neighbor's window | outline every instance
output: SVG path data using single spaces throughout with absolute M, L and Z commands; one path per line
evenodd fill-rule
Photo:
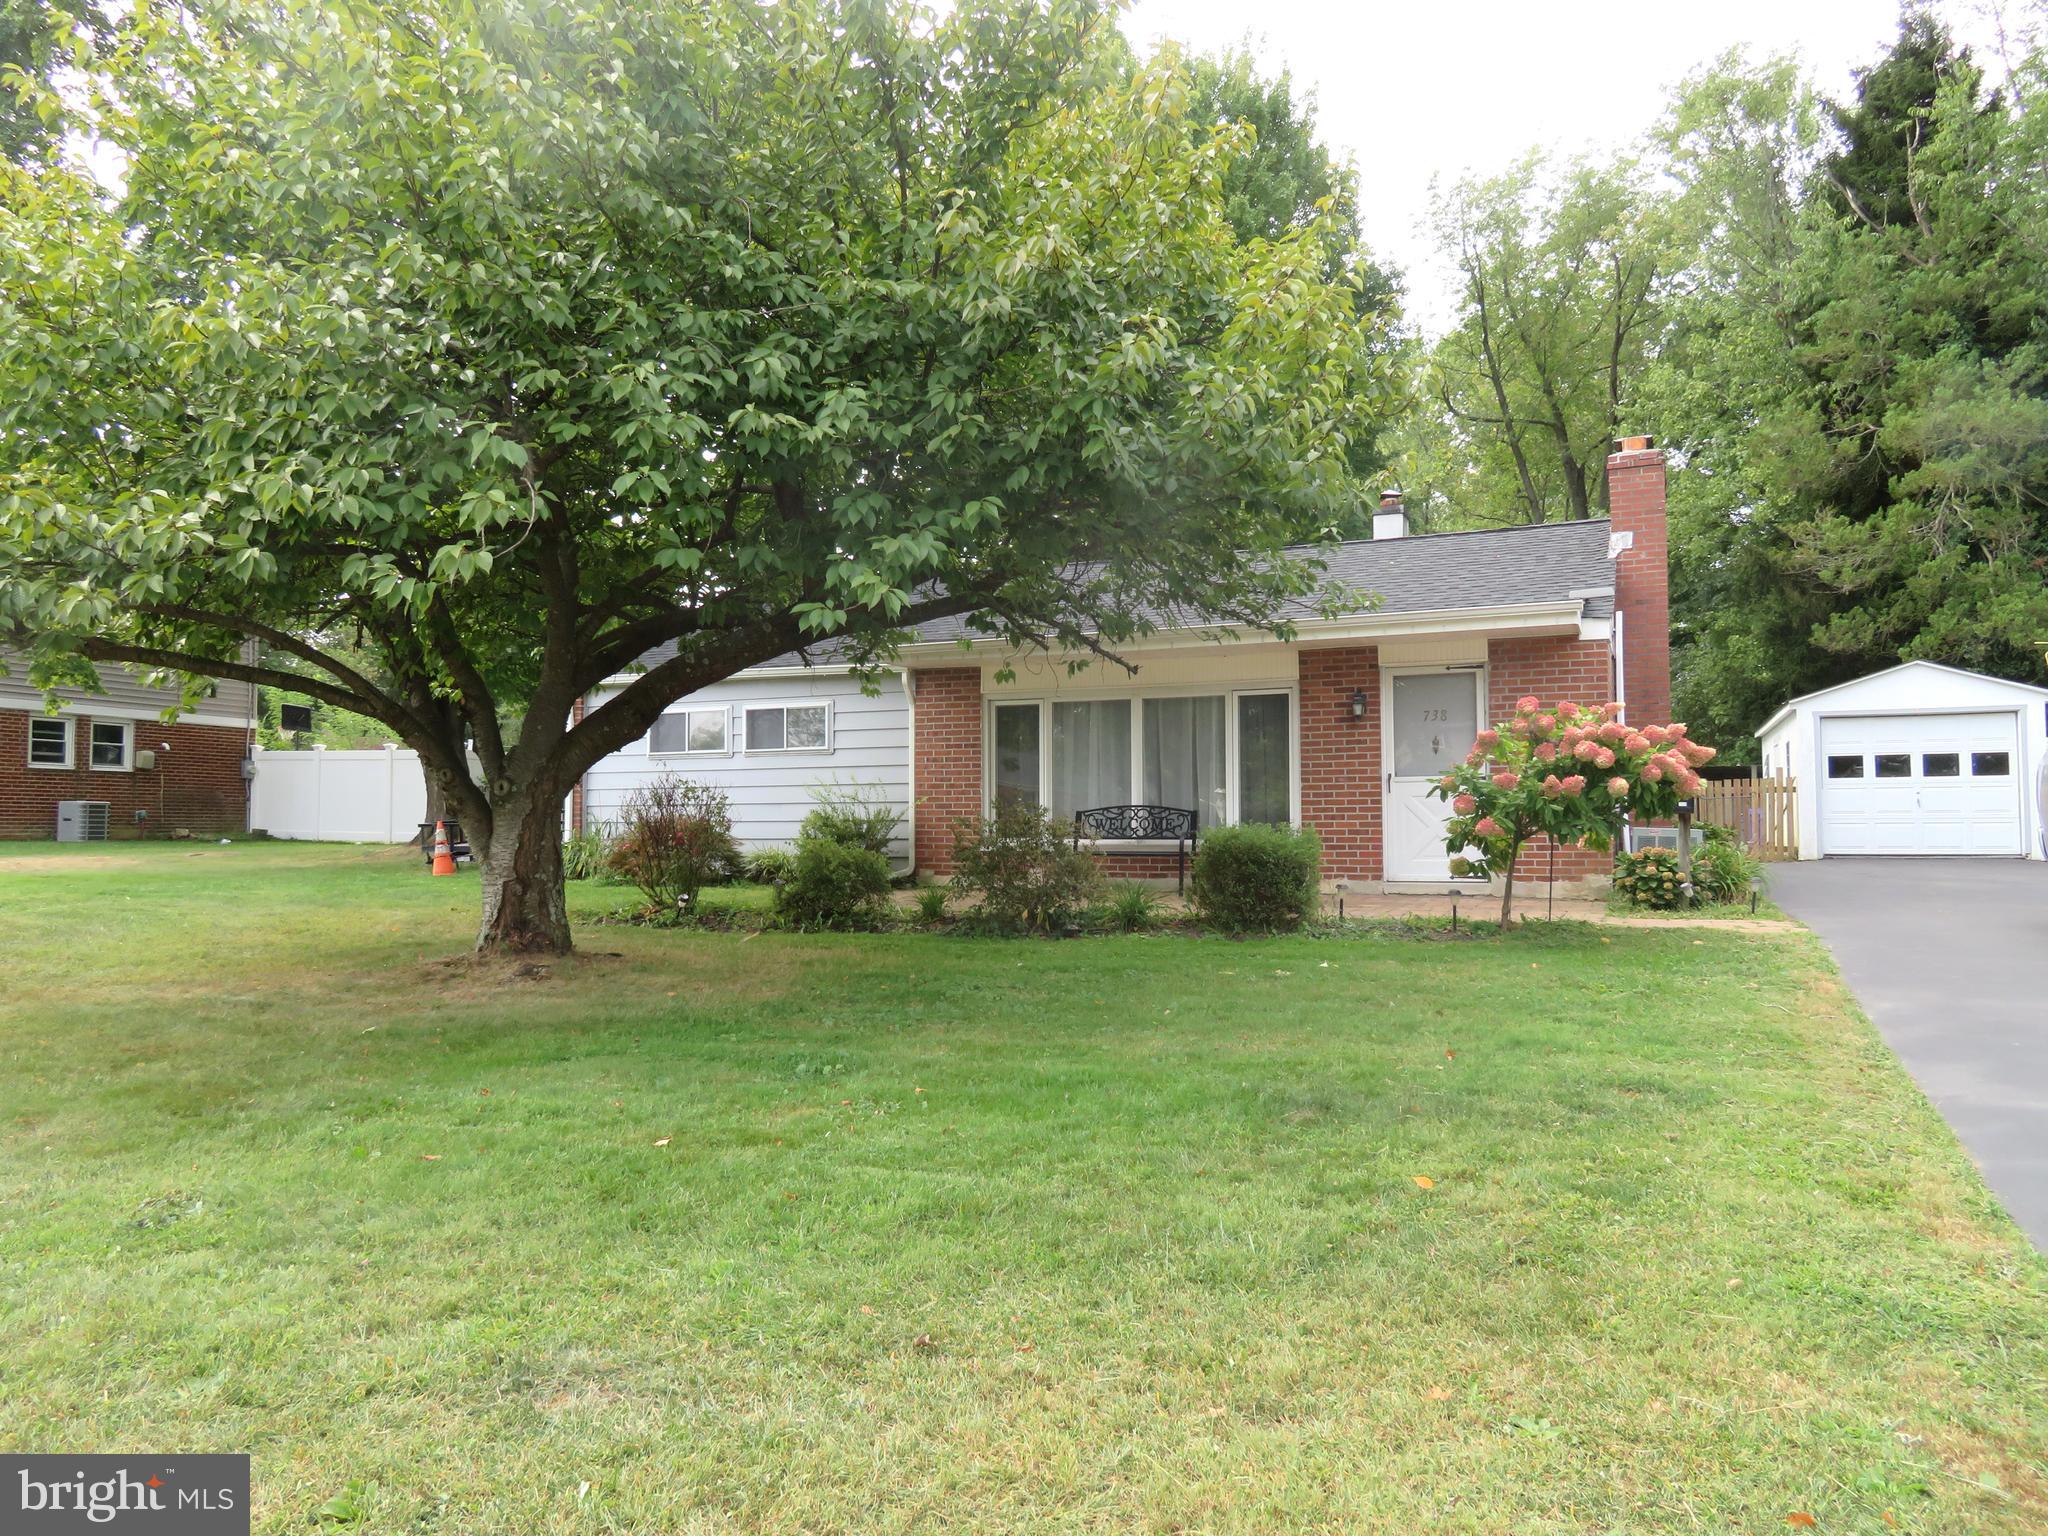
M 750 752 L 779 751 L 824 751 L 830 746 L 829 706 L 824 703 L 748 708 L 746 712 L 746 750 Z
M 1960 762 L 1959 755 L 1954 753 L 1922 754 L 1922 776 L 1927 777 L 1941 777 L 1958 776 L 1960 772 Z
M 72 721 L 62 718 L 31 718 L 29 730 L 28 763 L 34 767 L 67 768 L 71 766 Z
M 1083 810 L 1131 803 L 1132 713 L 1128 699 L 1091 701 L 1058 701 L 1050 705 L 1051 735 L 1049 806 L 1055 818 L 1064 823 Z
M 1239 822 L 1286 824 L 1291 820 L 1290 730 L 1290 698 L 1287 694 L 1240 695 L 1238 702 Z
M 129 765 L 129 747 L 131 728 L 126 722 L 96 722 L 91 725 L 90 748 L 90 765 L 97 769 L 126 769 Z
M 1860 755 L 1830 755 L 1827 760 L 1827 774 L 1830 779 L 1860 778 L 1864 776 L 1864 758 Z
M 1971 756 L 1971 771 L 1973 776 L 1988 776 L 2001 777 L 2010 775 L 2010 758 L 2007 752 L 1974 752 Z
M 1227 821 L 1226 750 L 1227 699 L 1221 695 L 1193 697 L 1148 698 L 1143 701 L 1143 799 L 1148 803 L 1196 810 L 1200 827 L 1214 827 Z
M 1018 803 L 1032 805 L 1039 803 L 1041 770 L 1040 705 L 1034 703 L 997 705 L 994 710 L 994 752 L 993 795 L 997 807 Z
M 1902 778 L 1911 776 L 1911 753 L 1877 754 L 1875 758 L 1875 776 L 1879 778 Z
M 650 751 L 656 755 L 699 753 L 724 754 L 728 749 L 728 711 L 722 707 L 670 711 L 655 722 L 651 732 Z

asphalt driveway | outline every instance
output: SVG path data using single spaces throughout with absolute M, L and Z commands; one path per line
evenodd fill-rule
M 2038 861 L 1896 858 L 1837 859 L 1771 866 L 1771 895 L 1785 910 L 1815 929 L 1829 946 L 1862 1007 L 1982 1168 L 1988 1183 L 2038 1248 L 2048 1251 L 2048 865 Z

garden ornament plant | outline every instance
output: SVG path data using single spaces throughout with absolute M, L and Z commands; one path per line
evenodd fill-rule
M 1517 701 L 1514 717 L 1495 728 L 1480 731 L 1465 762 L 1444 775 L 1430 793 L 1449 801 L 1453 813 L 1444 830 L 1453 874 L 1462 878 L 1502 878 L 1501 928 L 1505 932 L 1512 918 L 1516 866 L 1524 846 L 1540 836 L 1565 846 L 1612 848 L 1626 816 L 1648 823 L 1675 816 L 1679 800 L 1696 792 L 1700 782 L 1697 770 L 1715 756 L 1715 749 L 1688 740 L 1684 723 L 1635 726 L 1620 720 L 1622 705 L 1584 706 L 1566 700 L 1547 707 L 1532 694 Z

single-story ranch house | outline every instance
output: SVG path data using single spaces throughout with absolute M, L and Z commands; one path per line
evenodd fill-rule
M 864 695 L 845 669 L 785 657 L 676 702 L 644 739 L 593 767 L 571 802 L 579 824 L 614 820 L 634 786 L 667 771 L 719 784 L 731 795 L 737 832 L 750 847 L 789 841 L 822 783 L 861 787 L 905 814 L 899 861 L 927 877 L 951 872 L 954 823 L 1011 796 L 1046 804 L 1063 821 L 1082 810 L 1137 802 L 1194 809 L 1202 828 L 1243 821 L 1308 823 L 1322 835 L 1326 879 L 1365 889 L 1421 883 L 1442 890 L 1450 877 L 1441 831 L 1448 807 L 1427 793 L 1439 774 L 1466 755 L 1482 725 L 1510 714 L 1519 695 L 1623 702 L 1627 719 L 1661 722 L 1670 715 L 1665 459 L 1648 438 L 1627 438 L 1609 459 L 1610 518 L 1414 537 L 1396 498 L 1376 514 L 1373 539 L 1339 545 L 1328 561 L 1330 577 L 1380 600 L 1371 610 L 1327 619 L 1303 604 L 1292 641 L 1191 627 L 1163 629 L 1123 648 L 1137 675 L 1098 664 L 1070 677 L 1063 658 L 1013 651 L 947 620 L 922 629 L 878 698 Z M 1112 872 L 1140 877 L 1173 874 L 1173 844 L 1101 844 Z M 1556 855 L 1560 884 L 1605 876 L 1609 855 L 1567 848 Z
M 166 725 L 161 716 L 181 702 L 177 688 L 152 686 L 138 673 L 112 665 L 100 668 L 102 692 L 62 688 L 57 713 L 47 712 L 44 693 L 27 682 L 26 664 L 19 656 L 0 654 L 7 671 L 0 678 L 0 837 L 46 839 L 59 835 L 59 805 L 90 807 L 65 831 L 119 837 L 186 829 L 198 833 L 240 833 L 246 828 L 247 788 L 245 769 L 256 726 L 255 689 L 244 682 L 220 681 L 201 707 Z

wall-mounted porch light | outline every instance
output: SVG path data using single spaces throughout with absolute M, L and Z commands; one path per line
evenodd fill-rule
M 1367 694 L 1363 688 L 1355 688 L 1351 693 L 1349 702 L 1351 717 L 1355 720 L 1361 720 L 1365 718 L 1367 706 Z

